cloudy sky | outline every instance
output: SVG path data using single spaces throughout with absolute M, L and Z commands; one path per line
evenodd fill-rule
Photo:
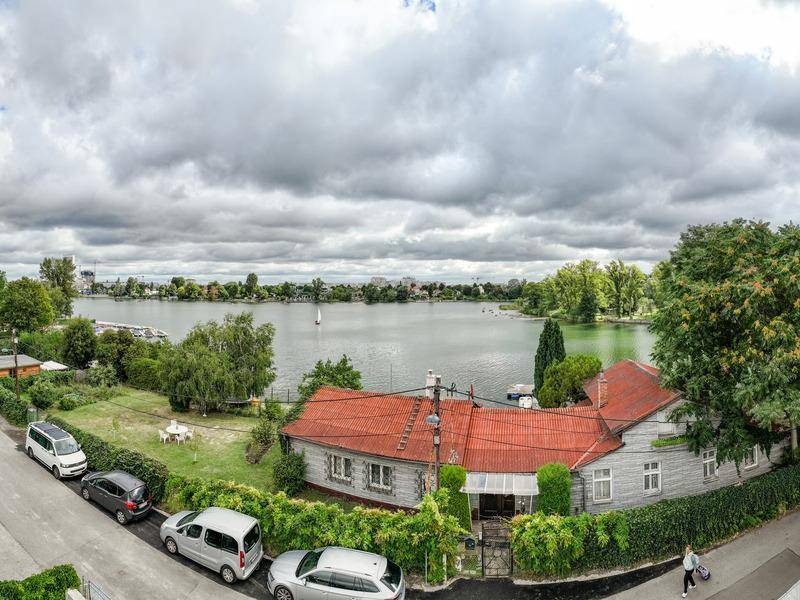
M 306 280 L 318 275 L 329 281 L 405 275 L 448 280 L 536 278 L 571 260 L 623 258 L 646 268 L 665 257 L 686 225 L 748 216 L 780 224 L 800 216 L 800 3 L 787 0 L 682 0 L 530 1 L 396 0 L 257 2 L 249 0 L 164 2 L 0 0 L 0 265 L 11 277 L 35 273 L 43 255 L 74 254 L 83 265 L 97 261 L 100 279 L 135 274 L 160 279 L 177 273 L 228 280 L 255 270 L 263 281 Z

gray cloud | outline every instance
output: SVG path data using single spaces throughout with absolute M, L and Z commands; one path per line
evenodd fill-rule
M 84 261 L 100 260 L 111 273 L 231 275 L 261 268 L 264 276 L 305 278 L 319 274 L 346 279 L 391 272 L 442 273 L 457 280 L 475 274 L 539 276 L 567 259 L 623 257 L 647 267 L 665 256 L 686 224 L 744 216 L 783 222 L 796 215 L 800 175 L 800 75 L 751 56 L 704 50 L 667 58 L 629 36 L 618 14 L 589 0 L 541 4 L 524 2 L 438 3 L 435 14 L 418 7 L 299 2 L 276 6 L 238 3 L 105 3 L 98 0 L 77 11 L 66 5 L 34 1 L 0 6 L 0 199 L 0 266 L 14 275 L 33 272 L 42 254 L 75 253 Z

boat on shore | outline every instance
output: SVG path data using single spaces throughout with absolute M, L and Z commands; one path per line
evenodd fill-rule
M 102 321 L 94 321 L 94 327 L 95 333 L 99 335 L 106 330 L 111 330 L 115 331 L 126 330 L 131 332 L 135 338 L 150 339 L 160 339 L 167 338 L 168 334 L 164 331 L 154 327 Z

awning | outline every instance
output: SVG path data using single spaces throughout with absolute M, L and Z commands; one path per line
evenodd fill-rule
M 472 494 L 496 494 L 522 496 L 538 495 L 538 486 L 535 474 L 468 472 L 466 482 L 461 492 Z

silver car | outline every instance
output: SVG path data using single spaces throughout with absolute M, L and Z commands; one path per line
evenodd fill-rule
M 238 580 L 245 580 L 258 568 L 263 557 L 260 525 L 255 518 L 227 509 L 211 507 L 199 512 L 183 511 L 170 516 L 160 527 L 160 537 L 170 554 L 180 554 L 220 574 L 225 582 L 231 584 Z
M 405 596 L 405 587 L 402 569 L 381 555 L 351 549 L 336 547 L 327 547 L 311 551 L 289 551 L 278 556 L 271 566 L 268 575 L 268 588 L 277 600 L 339 600 L 348 599 L 403 600 Z

